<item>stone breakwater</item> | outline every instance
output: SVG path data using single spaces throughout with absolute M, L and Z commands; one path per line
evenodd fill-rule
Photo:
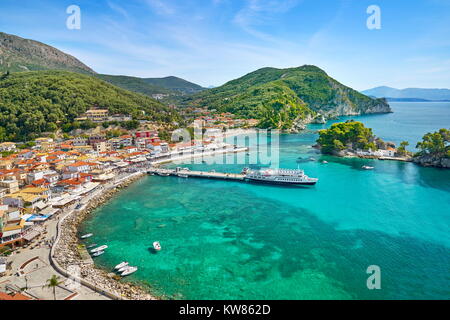
M 134 284 L 119 281 L 118 276 L 101 269 L 97 268 L 93 264 L 87 263 L 83 260 L 79 252 L 79 243 L 77 235 L 77 230 L 82 221 L 86 218 L 98 207 L 112 198 L 118 192 L 122 189 L 127 187 L 146 174 L 142 174 L 130 178 L 123 182 L 119 185 L 103 192 L 98 196 L 92 199 L 82 211 L 75 211 L 65 218 L 60 227 L 60 238 L 55 249 L 54 258 L 65 270 L 70 270 L 77 265 L 80 269 L 79 277 L 95 285 L 99 292 L 106 291 L 114 294 L 125 299 L 136 300 L 157 300 L 144 289 Z

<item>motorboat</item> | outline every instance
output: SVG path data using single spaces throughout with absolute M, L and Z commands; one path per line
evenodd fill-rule
M 119 263 L 121 264 L 116 265 L 114 269 L 117 270 L 118 270 L 124 267 L 128 266 L 129 263 L 125 261 L 123 262 Z
M 81 238 L 82 239 L 86 239 L 91 237 L 94 235 L 91 233 L 87 233 L 89 234 L 82 235 Z
M 128 270 L 126 269 L 130 267 L 127 265 L 122 267 L 117 270 L 118 273 L 122 273 L 123 271 Z
M 179 177 L 184 178 L 188 178 L 188 176 L 189 175 L 180 173 L 176 175 Z
M 328 161 L 325 160 L 321 162 L 324 164 L 328 164 Z
M 362 165 L 362 169 L 367 170 L 371 170 L 375 168 L 371 166 L 364 165 L 363 167 Z
M 156 251 L 160 251 L 161 250 L 161 246 L 159 242 L 158 241 L 154 241 L 156 242 L 153 242 L 153 247 Z
M 104 251 L 98 251 L 96 252 L 92 255 L 93 257 L 97 257 L 105 253 Z
M 130 267 L 126 267 L 126 268 L 121 274 L 121 276 L 126 276 L 131 274 L 137 271 L 138 269 L 137 267 L 133 267 L 129 266 Z
M 90 252 L 93 253 L 100 251 L 103 251 L 109 247 L 107 245 L 103 245 L 101 246 L 91 250 Z
M 93 243 L 95 244 L 88 245 L 87 248 L 88 249 L 90 249 L 95 247 L 99 244 Z

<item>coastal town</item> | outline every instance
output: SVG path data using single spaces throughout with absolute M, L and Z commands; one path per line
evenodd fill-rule
M 161 163 L 223 153 L 236 152 L 247 150 L 224 142 L 219 120 L 231 125 L 233 120 L 224 115 L 218 118 L 202 115 L 196 120 L 210 125 L 202 138 L 187 142 L 171 143 L 160 138 L 157 130 L 134 130 L 110 139 L 105 132 L 75 136 L 70 139 L 56 139 L 49 137 L 39 137 L 27 145 L 11 142 L 0 143 L 0 151 L 3 156 L 0 161 L 0 300 L 33 299 L 90 299 L 153 298 L 147 293 L 128 284 L 119 283 L 94 267 L 92 259 L 85 248 L 80 253 L 75 226 L 92 210 L 120 189 L 146 173 L 148 169 Z M 74 264 L 82 268 L 79 282 L 85 284 L 78 289 L 70 289 L 71 274 L 68 270 Z M 49 290 L 44 288 L 45 281 L 56 274 L 66 281 L 60 283 L 54 297 Z M 108 116 L 105 110 L 92 109 L 86 115 L 90 120 L 99 123 L 104 122 Z

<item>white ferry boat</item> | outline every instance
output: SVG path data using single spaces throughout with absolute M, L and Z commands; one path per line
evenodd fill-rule
M 271 169 L 271 168 L 256 170 L 251 170 L 246 167 L 243 171 L 246 180 L 264 183 L 275 184 L 298 185 L 314 185 L 318 182 L 318 178 L 311 178 L 306 175 L 303 170 L 293 169 Z

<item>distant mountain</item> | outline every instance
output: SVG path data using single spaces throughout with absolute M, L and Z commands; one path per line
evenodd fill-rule
M 168 107 L 149 97 L 120 88 L 90 75 L 63 71 L 31 71 L 6 74 L 0 77 L 0 142 L 9 140 L 20 141 L 37 137 L 43 132 L 53 132 L 59 129 L 66 130 L 77 126 L 75 119 L 91 107 L 95 106 L 109 110 L 111 114 L 126 114 L 138 119 L 144 119 L 167 124 L 181 120 L 178 114 Z
M 0 72 L 4 72 L 8 71 L 13 72 L 27 71 L 44 70 L 63 70 L 76 72 L 93 74 L 95 72 L 87 66 L 74 57 L 55 48 L 39 42 L 0 32 Z
M 173 76 L 168 77 L 160 78 L 143 78 L 144 81 L 152 85 L 188 94 L 189 93 L 195 93 L 206 89 L 201 86 L 180 78 Z
M 126 76 L 121 76 L 101 74 L 97 74 L 96 76 L 101 79 L 115 85 L 128 90 L 144 94 L 148 96 L 151 96 L 155 94 L 172 94 L 175 92 L 170 89 L 148 83 L 145 79 L 136 77 Z
M 392 101 L 430 101 L 441 101 L 450 100 L 450 89 L 434 89 L 414 88 L 398 89 L 385 86 L 381 86 L 375 88 L 362 91 L 362 93 L 370 96 L 374 96 L 378 98 L 385 98 Z M 409 99 L 407 100 L 391 100 L 392 99 Z
M 305 65 L 300 67 L 287 69 L 263 68 L 231 81 L 219 87 L 206 90 L 188 97 L 185 101 L 185 105 L 190 105 L 213 108 L 222 111 L 230 112 L 246 118 L 260 118 L 260 127 L 279 128 L 293 131 L 303 128 L 306 123 L 315 122 L 323 122 L 327 119 L 342 115 L 356 115 L 368 113 L 374 113 L 391 112 L 389 105 L 384 99 L 373 99 L 341 84 L 327 75 L 324 71 L 315 66 Z

